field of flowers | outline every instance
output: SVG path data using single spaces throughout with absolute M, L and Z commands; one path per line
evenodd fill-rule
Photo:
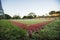
M 37 23 L 27 25 L 23 23 L 16 21 L 11 21 L 12 23 L 21 28 L 27 30 L 30 34 L 30 32 L 34 32 L 39 30 L 43 28 L 43 26 L 51 22 L 52 21 L 45 21 Z M 28 22 L 27 21 L 27 23 L 28 23 Z
M 45 21 L 47 20 L 41 22 L 41 21 L 38 22 L 37 20 L 37 24 L 35 21 L 34 24 L 32 19 L 31 22 L 32 20 L 32 25 L 30 22 L 29 25 L 26 25 L 25 22 L 21 23 L 20 21 L 13 20 L 15 21 L 9 20 L 0 20 L 0 40 L 59 40 L 60 38 L 60 20 L 49 21 Z M 27 23 L 28 23 L 28 22 L 27 21 Z

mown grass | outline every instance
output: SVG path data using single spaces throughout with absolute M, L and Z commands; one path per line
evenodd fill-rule
M 49 20 L 45 20 L 33 19 L 25 19 L 21 20 L 15 20 L 17 21 L 28 25 L 35 24 L 42 22 L 48 21 Z
M 27 34 L 25 30 L 19 28 L 11 23 L 10 21 L 6 20 L 0 20 L 0 40 L 22 40 L 26 38 Z

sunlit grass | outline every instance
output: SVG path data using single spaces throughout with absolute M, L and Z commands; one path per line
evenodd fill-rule
M 26 19 L 22 20 L 15 20 L 17 21 L 28 25 L 35 24 L 42 22 L 48 21 L 49 20 L 45 20 L 35 19 Z

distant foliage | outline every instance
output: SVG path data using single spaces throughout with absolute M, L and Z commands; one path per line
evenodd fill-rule
M 23 16 L 23 19 L 29 19 L 36 18 L 36 14 L 32 12 L 30 12 L 27 16 Z
M 27 16 L 23 16 L 23 19 L 27 19 L 29 17 Z
M 35 17 L 32 16 L 24 16 L 23 19 L 31 19 Z
M 49 12 L 50 15 L 53 16 L 60 16 L 60 11 L 53 11 Z
M 11 18 L 14 19 L 21 19 L 21 17 L 17 15 L 15 15 Z
M 5 14 L 5 19 L 11 19 L 11 16 L 7 14 Z

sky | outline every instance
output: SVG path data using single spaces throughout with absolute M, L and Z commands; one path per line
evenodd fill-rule
M 35 13 L 37 15 L 49 15 L 47 14 L 51 11 L 59 11 L 60 10 L 60 6 L 59 3 L 60 5 L 60 0 L 2 0 L 2 6 L 5 14 L 9 14 L 11 16 L 18 15 L 22 17 L 25 15 L 27 15 L 31 12 Z

